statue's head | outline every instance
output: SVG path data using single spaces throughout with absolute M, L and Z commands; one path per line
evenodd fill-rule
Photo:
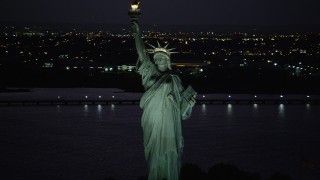
M 170 70 L 171 70 L 171 62 L 170 57 L 171 59 L 171 54 L 173 54 L 177 52 L 172 52 L 173 49 L 167 49 L 167 48 L 169 44 L 165 45 L 167 46 L 161 47 L 161 46 L 158 41 L 158 47 L 155 47 L 149 44 L 150 46 L 154 48 L 154 49 L 149 50 L 151 51 L 149 52 L 154 54 L 153 59 L 154 57 L 154 62 L 157 66 L 159 70 L 163 72 L 163 71 Z
M 157 66 L 159 71 L 163 72 L 169 70 L 171 70 L 171 61 L 169 56 L 168 55 L 168 54 L 161 52 L 159 52 L 154 54 L 154 62 Z

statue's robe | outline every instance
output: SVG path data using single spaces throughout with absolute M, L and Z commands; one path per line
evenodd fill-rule
M 181 118 L 185 119 L 189 117 L 183 117 L 180 112 L 181 96 L 183 89 L 180 78 L 171 71 L 169 70 L 165 72 L 160 72 L 155 65 L 155 64 L 148 59 L 137 62 L 137 71 L 142 77 L 142 83 L 145 89 L 145 92 L 140 101 L 140 106 L 143 110 L 143 113 L 141 123 L 143 129 L 144 141 L 144 147 L 145 157 L 148 163 L 149 171 L 148 180 L 178 180 L 180 172 L 181 164 L 180 158 L 182 154 L 184 144 L 183 139 L 181 125 Z

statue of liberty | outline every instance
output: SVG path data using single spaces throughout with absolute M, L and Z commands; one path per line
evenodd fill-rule
M 153 61 L 151 60 L 142 40 L 141 33 L 138 22 L 138 18 L 140 14 L 140 10 L 138 9 L 139 1 L 135 1 L 132 5 L 132 9 L 128 12 L 131 18 L 133 35 L 135 39 L 136 48 L 139 56 L 136 69 L 142 78 L 142 82 L 145 92 L 140 101 L 140 106 L 143 110 L 141 122 L 144 139 L 144 147 L 145 157 L 148 163 L 149 173 L 148 180 L 178 180 L 181 167 L 181 157 L 184 145 L 181 126 L 181 121 L 190 117 L 195 101 L 196 92 L 190 86 L 184 90 L 180 78 L 172 71 L 170 58 L 173 53 L 172 49 L 168 49 L 168 45 L 163 47 L 158 43 L 157 47 L 150 45 L 152 47 Z

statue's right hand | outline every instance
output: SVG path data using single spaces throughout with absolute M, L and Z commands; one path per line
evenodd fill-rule
M 135 21 L 133 21 L 131 22 L 132 26 L 131 25 L 133 32 L 133 34 L 139 34 L 140 33 L 140 29 L 138 23 Z

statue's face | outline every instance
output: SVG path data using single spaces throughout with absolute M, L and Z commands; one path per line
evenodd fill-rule
M 155 59 L 155 63 L 160 71 L 163 71 L 161 72 L 168 70 L 168 64 L 169 60 L 168 57 L 159 55 L 160 56 L 156 56 Z
M 167 64 L 168 61 L 166 57 L 162 56 L 158 56 L 155 60 L 155 63 L 158 65 L 163 65 Z

